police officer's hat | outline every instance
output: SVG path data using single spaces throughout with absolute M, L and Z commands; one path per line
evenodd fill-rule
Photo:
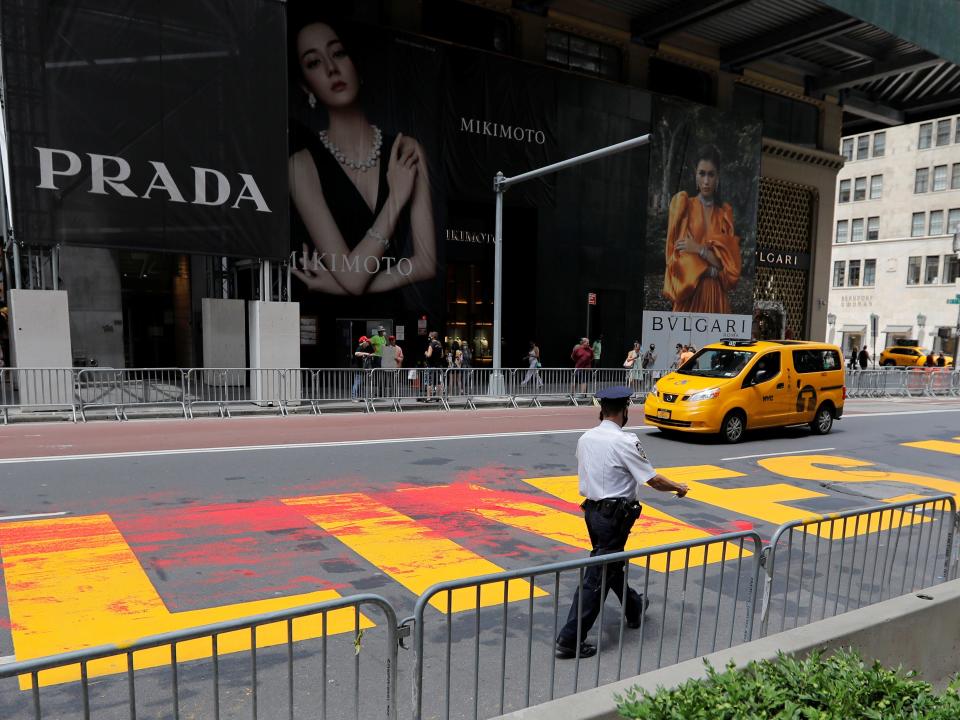
M 601 401 L 625 401 L 630 399 L 633 394 L 633 390 L 625 386 L 614 386 L 602 389 L 596 393 L 595 397 Z

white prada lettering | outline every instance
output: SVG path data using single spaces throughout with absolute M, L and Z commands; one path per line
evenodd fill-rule
M 193 177 L 193 197 L 188 199 L 181 190 L 176 179 L 164 162 L 148 160 L 152 173 L 146 186 L 136 180 L 134 169 L 125 158 L 88 152 L 90 183 L 89 193 L 100 195 L 113 195 L 126 198 L 161 199 L 173 202 L 212 206 L 223 206 L 229 204 L 230 209 L 242 209 L 251 202 L 257 212 L 272 212 L 267 203 L 254 177 L 247 173 L 237 173 L 241 186 L 235 191 L 228 176 L 218 169 L 190 166 Z M 60 189 L 57 179 L 81 175 L 84 162 L 78 154 L 68 150 L 35 146 L 38 153 L 39 182 L 36 188 L 56 191 Z M 166 197 L 157 197 L 155 193 L 165 193 Z
M 54 190 L 58 189 L 55 183 L 55 176 L 73 176 L 79 174 L 82 164 L 79 156 L 71 151 L 40 147 L 35 147 L 39 155 L 40 182 L 37 188 Z M 67 158 L 68 165 L 65 170 L 54 170 L 54 153 Z

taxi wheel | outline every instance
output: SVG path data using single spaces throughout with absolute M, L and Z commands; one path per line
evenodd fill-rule
M 892 360 L 886 360 L 880 363 L 880 365 L 884 367 L 894 366 L 895 362 Z
M 746 428 L 746 417 L 742 411 L 735 410 L 728 413 L 721 424 L 720 435 L 725 442 L 733 444 L 738 442 L 743 438 Z
M 834 419 L 832 408 L 828 404 L 824 404 L 819 407 L 813 421 L 810 425 L 812 432 L 817 435 L 823 435 L 827 434 L 831 431 Z

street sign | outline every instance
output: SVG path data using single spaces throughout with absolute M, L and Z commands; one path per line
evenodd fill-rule
M 947 304 L 951 304 L 960 305 L 960 296 L 958 296 L 958 297 L 946 300 Z
M 597 305 L 597 294 L 595 293 L 592 292 L 588 293 L 588 305 Z

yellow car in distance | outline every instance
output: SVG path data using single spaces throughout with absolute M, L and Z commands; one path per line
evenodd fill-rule
M 884 366 L 890 366 L 923 367 L 926 362 L 926 358 L 930 351 L 919 346 L 891 346 L 883 350 L 879 359 L 879 365 Z M 946 366 L 951 366 L 955 363 L 952 357 L 944 355 Z
M 646 423 L 667 431 L 718 433 L 725 442 L 737 443 L 749 429 L 807 424 L 816 435 L 830 433 L 835 419 L 842 417 L 845 395 L 843 362 L 840 348 L 831 344 L 803 341 L 756 341 L 728 339 L 704 347 L 679 368 L 660 378 L 645 399 L 644 412 Z

